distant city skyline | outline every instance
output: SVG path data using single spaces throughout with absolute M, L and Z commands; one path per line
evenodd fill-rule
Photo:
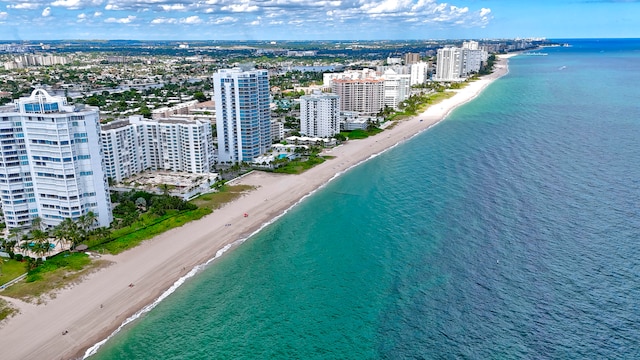
M 112 39 L 139 40 L 379 40 L 543 37 L 550 38 L 639 37 L 636 18 L 640 18 L 640 0 L 451 0 L 447 2 L 435 0 L 55 0 L 0 0 L 0 40 Z

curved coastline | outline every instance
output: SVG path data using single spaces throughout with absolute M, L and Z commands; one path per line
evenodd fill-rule
M 3 348 L 3 358 L 10 359 L 69 358 L 85 358 L 91 356 L 109 339 L 125 326 L 153 308 L 190 278 L 228 251 L 239 245 L 284 215 L 333 180 L 355 167 L 389 150 L 438 124 L 459 106 L 474 99 L 493 81 L 507 74 L 509 54 L 499 58 L 493 73 L 471 83 L 452 97 L 430 107 L 420 115 L 400 122 L 393 128 L 366 139 L 352 141 L 348 144 L 326 151 L 335 157 L 297 176 L 256 172 L 233 182 L 240 184 L 255 185 L 256 189 L 200 220 L 169 231 L 143 243 L 137 247 L 117 256 L 104 256 L 112 265 L 88 276 L 83 282 L 60 292 L 44 305 L 25 307 L 20 314 L 8 320 L 0 329 L 0 335 L 6 342 Z M 243 213 L 249 213 L 251 217 L 243 218 Z M 61 336 L 62 331 L 68 331 L 68 335 Z M 136 287 L 128 287 L 132 282 Z

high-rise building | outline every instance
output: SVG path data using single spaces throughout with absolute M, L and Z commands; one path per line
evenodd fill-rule
M 250 161 L 264 153 L 270 148 L 271 138 L 269 80 L 267 70 L 253 70 L 245 71 L 236 68 L 232 69 L 222 69 L 213 75 L 218 145 L 218 162 L 234 162 Z
M 478 50 L 479 48 L 479 43 L 475 41 L 464 41 L 462 47 L 463 49 L 474 50 Z
M 390 69 L 383 74 L 384 82 L 384 105 L 394 109 L 398 109 L 398 105 L 409 97 L 410 93 L 410 74 L 398 74 Z
M 300 97 L 300 110 L 301 128 L 300 133 L 310 137 L 331 137 L 340 132 L 340 97 L 335 94 L 325 94 L 318 92 Z
M 411 65 L 410 77 L 410 85 L 412 86 L 416 85 L 423 84 L 428 80 L 428 63 L 424 62 L 419 62 Z
M 480 71 L 483 63 L 487 61 L 488 55 L 486 51 L 477 49 L 463 49 L 463 65 L 462 72 L 464 76 L 471 73 L 476 73 Z
M 110 226 L 112 217 L 107 180 L 104 172 L 99 124 L 99 113 L 98 108 L 68 105 L 65 97 L 51 96 L 44 90 L 38 89 L 32 92 L 31 96 L 18 99 L 14 104 L 0 107 L 0 190 L 4 215 L 8 229 L 29 227 L 33 218 L 40 217 L 44 226 L 54 227 L 67 218 L 75 220 L 91 211 L 97 216 L 96 226 Z
M 365 113 L 377 113 L 384 108 L 384 79 L 356 79 L 352 80 L 346 79 L 335 79 L 331 81 L 332 92 L 340 96 L 340 107 L 341 111 L 355 111 Z
M 417 63 L 421 61 L 421 58 L 419 53 L 406 53 L 404 56 L 404 63 L 405 65 L 409 65 Z
M 210 172 L 215 163 L 211 123 L 207 120 L 172 118 L 150 120 L 139 116 L 132 116 L 128 119 L 116 121 L 102 126 L 102 145 L 105 161 L 105 166 L 107 177 L 119 182 L 126 178 L 146 170 L 162 170 L 193 173 L 206 173 Z
M 458 81 L 461 79 L 463 63 L 463 54 L 462 49 L 454 47 L 446 47 L 437 50 L 437 62 L 435 78 L 436 81 Z
M 377 70 L 366 68 L 359 70 L 348 70 L 343 72 L 335 73 L 327 73 L 329 72 L 323 74 L 323 86 L 328 88 L 332 87 L 332 81 L 336 79 L 348 80 L 367 79 L 374 79 L 378 77 Z
M 482 63 L 487 60 L 488 56 L 487 51 L 478 48 L 478 43 L 473 41 L 463 43 L 464 48 L 446 47 L 438 50 L 437 55 L 437 63 L 436 74 L 434 80 L 439 81 L 459 81 L 463 78 L 472 73 L 479 72 L 482 67 Z

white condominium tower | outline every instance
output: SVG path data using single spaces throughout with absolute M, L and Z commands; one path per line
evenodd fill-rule
M 311 137 L 331 137 L 340 132 L 340 99 L 338 95 L 332 94 L 325 94 L 318 92 L 300 97 L 301 134 Z
M 141 116 L 132 116 L 128 119 L 116 121 L 102 125 L 102 146 L 107 177 L 119 182 L 126 178 L 146 170 L 163 170 L 196 173 L 206 173 L 210 172 L 215 163 L 211 122 L 207 120 L 172 119 L 145 119 Z
M 463 63 L 463 53 L 461 48 L 451 47 L 446 47 L 437 50 L 437 62 L 435 78 L 436 81 L 459 81 L 461 78 Z
M 384 81 L 384 105 L 394 109 L 398 109 L 400 103 L 407 99 L 410 95 L 410 74 L 398 74 L 393 70 L 387 69 L 383 75 Z
M 264 153 L 270 148 L 271 142 L 270 126 L 271 126 L 269 82 L 267 70 L 255 70 L 245 71 L 236 68 L 232 69 L 222 69 L 213 75 L 218 145 L 218 162 L 234 162 L 250 161 Z
M 424 62 L 419 62 L 411 65 L 410 76 L 411 76 L 410 81 L 410 86 L 412 86 L 426 83 L 428 79 L 428 63 Z
M 464 48 L 447 47 L 437 50 L 437 63 L 436 74 L 434 80 L 439 81 L 459 81 L 464 77 L 471 73 L 477 72 L 481 71 L 482 63 L 487 61 L 488 55 L 485 50 L 478 49 L 478 43 L 473 41 L 464 43 Z
M 100 146 L 99 113 L 97 108 L 68 105 L 65 97 L 51 96 L 44 90 L 38 89 L 32 92 L 31 96 L 18 99 L 14 104 L 0 107 L 0 189 L 4 214 L 8 228 L 29 227 L 33 218 L 40 217 L 43 224 L 50 227 L 55 226 L 67 218 L 76 219 L 90 211 L 97 215 L 96 226 L 110 226 L 112 218 L 110 201 Z

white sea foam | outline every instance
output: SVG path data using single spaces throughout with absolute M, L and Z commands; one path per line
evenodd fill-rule
M 212 262 L 221 256 L 227 251 L 233 247 L 240 244 L 246 240 L 245 238 L 226 245 L 216 252 L 215 256 L 204 263 L 196 266 L 185 275 L 180 278 L 173 283 L 172 286 L 165 291 L 155 300 L 128 318 L 115 330 L 107 337 L 86 350 L 83 359 L 85 359 L 97 353 L 98 349 L 114 336 L 122 330 L 125 326 L 139 318 L 144 314 L 150 311 L 158 305 L 162 301 L 177 290 L 180 286 L 186 282 L 186 280 L 194 276 Z

